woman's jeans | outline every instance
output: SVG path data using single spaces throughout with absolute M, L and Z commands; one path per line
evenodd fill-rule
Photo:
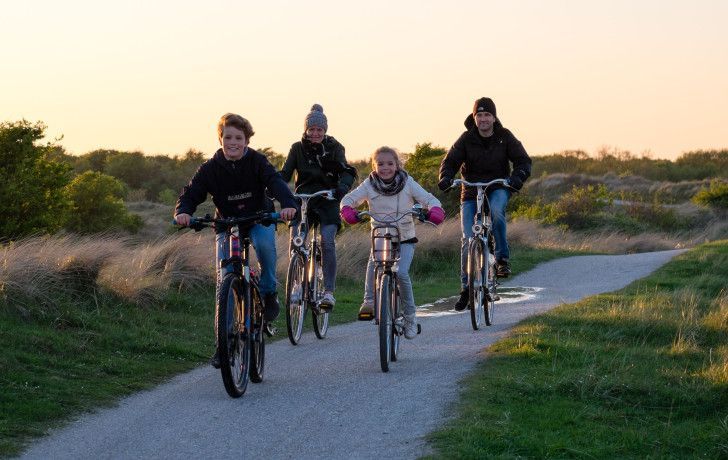
M 275 275 L 276 265 L 275 225 L 264 226 L 259 224 L 249 228 L 249 236 L 256 254 L 260 267 L 260 277 L 258 285 L 260 293 L 263 296 L 276 292 L 276 279 Z M 220 262 L 229 257 L 229 246 L 225 240 L 225 232 L 216 233 L 216 271 L 217 275 L 216 290 L 216 296 L 222 280 L 225 274 L 232 271 L 232 266 L 221 269 Z
M 335 239 L 338 229 L 337 224 L 327 224 L 319 226 L 319 230 L 321 235 L 322 265 L 324 280 L 324 290 L 334 293 L 335 289 L 336 271 L 337 267 L 336 262 Z M 298 231 L 298 222 L 290 227 L 291 235 L 296 235 Z
M 497 261 L 509 259 L 509 249 L 506 237 L 506 223 L 505 210 L 512 192 L 505 189 L 495 189 L 487 193 L 492 222 L 492 228 L 495 241 L 495 257 Z M 460 210 L 462 235 L 461 244 L 461 285 L 463 289 L 467 288 L 467 263 L 468 239 L 473 236 L 472 228 L 474 221 L 474 217 L 476 210 L 476 200 L 469 200 L 461 203 Z
M 409 271 L 414 255 L 414 243 L 400 244 L 397 276 L 398 280 L 401 301 L 405 315 L 414 315 L 416 311 L 411 281 Z M 375 263 L 371 255 L 370 256 L 367 266 L 364 297 L 364 303 L 374 304 L 374 284 L 376 280 L 374 278 Z

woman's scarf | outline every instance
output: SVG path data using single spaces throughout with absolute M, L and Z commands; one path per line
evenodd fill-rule
M 370 174 L 369 179 L 372 186 L 378 193 L 387 196 L 392 196 L 397 194 L 402 191 L 407 181 L 408 175 L 405 171 L 400 169 L 396 171 L 394 177 L 388 182 L 383 181 L 373 170 Z

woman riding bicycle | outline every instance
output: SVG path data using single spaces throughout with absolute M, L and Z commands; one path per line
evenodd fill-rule
M 385 146 L 377 149 L 371 157 L 373 171 L 366 180 L 341 200 L 341 215 L 347 223 L 353 224 L 359 221 L 355 208 L 366 201 L 368 205 L 370 213 L 386 218 L 396 219 L 403 213 L 411 210 L 416 202 L 428 210 L 427 219 L 436 225 L 441 223 L 445 216 L 439 200 L 420 186 L 415 180 L 404 171 L 400 158 L 394 149 Z M 416 311 L 409 270 L 414 254 L 414 245 L 417 241 L 413 218 L 407 215 L 396 223 L 400 233 L 398 270 L 397 274 L 402 302 L 405 315 L 405 338 L 412 339 L 417 335 Z M 363 316 L 372 316 L 374 307 L 374 259 L 370 256 L 367 267 L 364 297 L 359 313 Z
M 248 120 L 237 114 L 228 113 L 222 116 L 218 123 L 218 137 L 221 147 L 211 158 L 201 165 L 178 199 L 175 210 L 175 220 L 179 225 L 187 226 L 198 205 L 204 202 L 210 193 L 216 208 L 216 217 L 246 217 L 261 211 L 272 210 L 272 203 L 265 195 L 266 187 L 281 205 L 280 215 L 285 221 L 295 218 L 297 204 L 289 188 L 264 155 L 248 147 L 249 141 L 254 133 L 252 126 Z M 275 226 L 254 225 L 250 230 L 249 234 L 261 268 L 259 287 L 265 306 L 265 319 L 272 322 L 278 315 L 279 307 L 277 298 L 275 273 L 276 263 Z M 221 261 L 229 257 L 224 232 L 216 234 L 216 250 L 217 290 L 224 274 L 220 271 Z M 220 367 L 217 351 L 212 360 L 213 366 Z
M 335 304 L 334 296 L 336 272 L 335 236 L 341 225 L 339 214 L 339 201 L 350 189 L 356 177 L 356 171 L 346 163 L 344 146 L 331 136 L 326 134 L 328 128 L 327 119 L 320 105 L 314 104 L 304 120 L 304 133 L 302 139 L 292 145 L 287 158 L 280 172 L 284 181 L 289 182 L 296 171 L 295 188 L 298 193 L 310 194 L 323 190 L 334 190 L 335 200 L 328 200 L 322 197 L 312 199 L 308 206 L 309 218 L 319 223 L 322 242 L 322 251 L 324 283 L 325 291 L 320 303 L 321 308 L 332 310 Z M 290 231 L 296 232 L 295 224 Z

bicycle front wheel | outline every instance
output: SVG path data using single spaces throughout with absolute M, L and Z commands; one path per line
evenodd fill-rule
M 322 262 L 322 255 L 320 246 L 316 244 L 312 252 L 313 284 L 312 289 L 316 302 L 320 301 L 324 294 L 325 289 L 324 284 Z M 324 339 L 328 330 L 329 322 L 329 311 L 318 308 L 312 308 L 312 315 L 313 325 L 315 334 L 318 339 Z
M 391 350 L 391 361 L 396 363 L 398 356 L 398 352 L 400 343 L 400 339 L 404 326 L 404 317 L 401 308 L 398 283 L 396 275 L 392 275 L 391 280 L 392 284 L 390 288 L 391 296 L 391 316 L 394 320 L 392 329 Z
M 288 336 L 290 341 L 293 345 L 297 345 L 301 337 L 303 328 L 306 307 L 304 302 L 305 284 L 305 262 L 303 256 L 296 252 L 292 257 L 289 263 L 286 287 L 286 320 Z
M 468 256 L 468 283 L 471 323 L 474 330 L 480 329 L 484 322 L 484 302 L 486 302 L 486 292 L 487 288 L 485 276 L 485 264 L 486 260 L 484 244 L 478 237 L 470 241 Z
M 250 349 L 250 336 L 249 329 L 250 323 L 249 302 L 245 301 L 247 295 L 249 301 L 249 288 L 237 274 L 229 273 L 224 277 L 220 287 L 216 306 L 217 342 L 217 348 L 221 364 L 222 379 L 227 393 L 232 397 L 236 398 L 242 396 L 246 390 L 248 382 Z
M 391 275 L 385 273 L 381 276 L 378 290 L 379 298 L 379 351 L 381 368 L 383 372 L 388 372 L 391 359 L 393 332 L 393 320 L 391 308 L 392 293 L 391 290 Z
M 261 296 L 256 285 L 251 282 L 251 314 L 252 330 L 250 352 L 250 380 L 255 383 L 259 383 L 263 381 L 265 362 L 265 344 L 264 321 L 264 308 Z

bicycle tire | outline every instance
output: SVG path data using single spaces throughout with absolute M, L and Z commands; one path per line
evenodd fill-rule
M 486 285 L 484 265 L 484 246 L 482 241 L 478 238 L 474 238 L 469 244 L 468 259 L 468 284 L 471 324 L 474 330 L 479 330 L 482 326 L 484 322 L 484 304 L 486 301 Z
M 300 253 L 296 252 L 292 257 L 289 263 L 286 285 L 286 322 L 289 341 L 296 346 L 300 340 L 302 334 L 306 310 L 306 306 L 304 297 L 306 287 L 305 276 L 305 262 L 303 257 Z
M 393 274 L 391 280 L 392 286 L 390 287 L 391 293 L 391 308 L 392 318 L 396 320 L 404 319 L 399 317 L 401 316 L 400 307 L 401 305 L 399 292 L 398 281 L 396 274 Z M 400 343 L 401 331 L 397 329 L 393 323 L 392 331 L 391 352 L 391 361 L 396 362 L 398 358 L 398 354 Z M 403 323 L 401 327 L 404 327 Z
M 489 233 L 488 238 L 488 250 L 485 254 L 485 277 L 486 287 L 484 305 L 484 321 L 487 326 L 492 326 L 494 319 L 495 299 L 497 298 L 496 287 L 496 279 L 495 261 L 493 237 L 492 233 Z
M 250 343 L 250 380 L 254 383 L 258 383 L 263 382 L 265 365 L 265 348 L 264 315 L 264 309 L 262 299 L 255 283 L 251 283 L 251 316 L 252 332 Z
M 312 278 L 313 282 L 312 291 L 316 303 L 323 297 L 325 288 L 323 279 L 322 258 L 321 247 L 315 243 L 312 253 L 313 266 L 313 274 Z M 318 308 L 312 308 L 312 319 L 315 336 L 319 339 L 324 339 L 327 333 L 329 325 L 329 311 Z
M 217 347 L 221 364 L 221 373 L 224 386 L 228 394 L 234 398 L 242 396 L 246 390 L 249 376 L 250 338 L 246 325 L 250 323 L 248 307 L 249 303 L 245 301 L 247 288 L 241 278 L 236 273 L 228 273 L 223 279 L 219 291 L 216 308 L 217 340 Z
M 385 273 L 381 276 L 379 292 L 379 346 L 380 364 L 383 372 L 388 372 L 391 359 L 393 319 L 391 315 L 391 294 L 390 290 L 391 286 L 390 275 Z

